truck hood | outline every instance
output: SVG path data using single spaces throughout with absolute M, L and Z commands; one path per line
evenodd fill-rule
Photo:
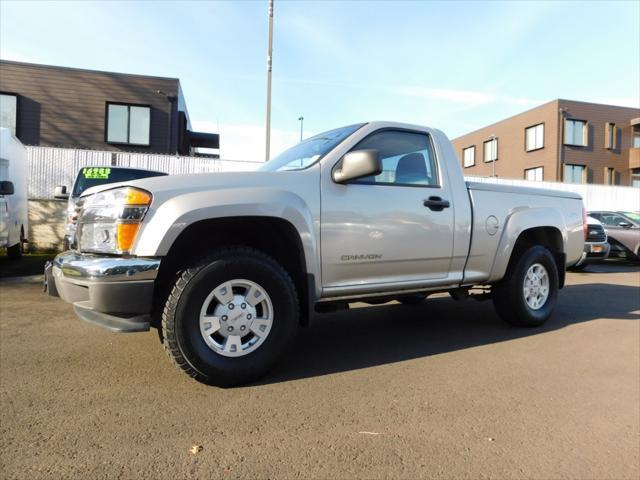
M 156 198 L 168 199 L 174 196 L 208 190 L 214 190 L 259 187 L 286 188 L 294 178 L 302 175 L 304 171 L 282 171 L 278 172 L 258 171 L 248 172 L 226 172 L 195 174 L 187 174 L 153 177 L 131 181 L 108 184 L 87 189 L 81 196 L 85 197 L 103 191 L 126 186 L 136 187 L 149 191 Z

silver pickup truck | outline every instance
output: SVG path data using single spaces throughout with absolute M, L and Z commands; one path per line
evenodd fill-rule
M 291 341 L 298 326 L 307 325 L 317 313 L 348 307 L 349 302 L 380 303 L 393 300 L 417 304 L 434 292 L 448 292 L 457 300 L 476 294 L 483 298 L 492 298 L 499 316 L 514 326 L 539 326 L 551 316 L 567 268 L 581 260 L 585 231 L 584 212 L 580 196 L 565 192 L 466 182 L 449 140 L 437 129 L 390 122 L 370 122 L 336 129 L 307 139 L 266 163 L 259 171 L 157 177 L 91 188 L 79 199 L 77 249 L 60 254 L 45 270 L 47 291 L 71 303 L 79 317 L 117 332 L 135 332 L 158 328 L 166 352 L 182 370 L 201 382 L 226 386 L 248 382 L 267 372 Z

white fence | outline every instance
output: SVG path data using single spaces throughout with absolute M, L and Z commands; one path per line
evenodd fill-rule
M 252 162 L 225 160 L 197 157 L 72 149 L 48 147 L 27 146 L 29 166 L 29 199 L 52 199 L 55 186 L 66 185 L 70 188 L 79 169 L 86 166 L 106 166 L 110 165 L 163 171 L 172 174 L 199 173 L 210 173 L 228 171 L 249 171 L 257 169 L 261 162 Z M 631 187 L 545 182 L 536 182 L 523 180 L 486 177 L 471 177 L 465 177 L 469 181 L 494 183 L 552 189 L 575 192 L 582 196 L 587 210 L 617 210 L 640 211 L 640 189 Z
M 30 199 L 52 199 L 55 186 L 60 185 L 66 185 L 70 189 L 80 168 L 87 166 L 113 166 L 137 168 L 161 171 L 171 174 L 202 173 L 209 173 L 227 171 L 248 171 L 255 170 L 262 162 L 251 162 L 224 160 L 201 157 L 102 151 L 48 147 L 27 146 L 29 167 L 28 192 Z
M 576 184 L 553 182 L 540 182 L 515 179 L 508 179 L 488 177 L 477 177 L 469 176 L 464 178 L 468 181 L 522 186 L 557 190 L 573 192 L 581 195 L 585 206 L 586 210 L 640 211 L 640 188 L 633 187 L 584 184 Z

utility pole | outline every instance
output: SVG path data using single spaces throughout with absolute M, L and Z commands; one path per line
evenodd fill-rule
M 274 0 L 269 0 L 268 3 L 269 30 L 267 64 L 267 89 L 266 112 L 266 142 L 265 161 L 270 160 L 270 144 L 271 122 L 271 95 L 272 73 L 272 57 L 273 35 L 273 22 Z
M 303 124 L 304 118 L 305 117 L 301 116 L 297 119 L 300 121 L 300 142 L 302 142 L 303 138 Z

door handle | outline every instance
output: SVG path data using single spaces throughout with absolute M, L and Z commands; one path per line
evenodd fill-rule
M 423 205 L 433 211 L 441 211 L 445 208 L 450 208 L 450 201 L 444 200 L 440 197 L 436 196 L 432 196 L 425 200 L 424 199 Z

